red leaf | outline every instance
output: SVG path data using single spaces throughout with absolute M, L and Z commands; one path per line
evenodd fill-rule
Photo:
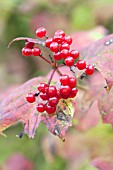
M 99 27 L 96 27 L 93 29 L 87 31 L 83 31 L 77 32 L 73 34 L 72 35 L 73 41 L 71 47 L 71 49 L 75 49 L 80 51 L 92 43 L 98 40 L 104 36 L 106 36 L 104 35 L 108 32 L 107 31 L 104 27 L 101 26 L 97 26 Z
M 79 118 L 78 128 L 81 130 L 87 130 L 95 126 L 99 123 L 101 117 L 100 114 L 98 107 L 98 101 L 96 100 L 91 104 L 90 108 L 85 112 L 87 113 L 84 112 L 83 114 L 85 115 L 83 117 Z
M 110 161 L 107 157 L 107 159 L 101 157 L 99 158 L 94 159 L 91 163 L 94 167 L 99 168 L 99 170 L 113 170 L 113 160 L 110 159 Z
M 78 105 L 79 109 L 78 108 L 78 113 L 75 114 L 75 118 L 77 118 L 78 122 L 78 128 L 82 130 L 86 130 L 98 124 L 98 123 L 100 119 L 100 114 L 104 123 L 108 123 L 113 125 L 113 88 L 108 95 L 103 87 L 105 86 L 105 82 L 103 78 L 99 72 L 96 72 L 95 74 L 85 81 L 86 82 L 82 85 L 84 89 L 79 89 L 79 92 L 76 99 L 78 101 Z
M 74 108 L 73 101 L 71 100 L 66 100 L 66 102 L 63 101 L 65 100 L 60 100 L 59 105 L 58 103 L 56 114 L 51 116 L 50 117 L 47 113 L 43 113 L 43 114 L 37 112 L 36 107 L 36 102 L 35 104 L 31 104 L 27 102 L 25 97 L 27 93 L 31 92 L 36 93 L 37 93 L 37 86 L 41 80 L 41 82 L 45 82 L 46 78 L 44 78 L 38 77 L 40 78 L 36 78 L 32 79 L 21 86 L 16 90 L 9 96 L 6 97 L 3 101 L 0 106 L 0 133 L 10 126 L 18 122 L 18 121 L 22 121 L 24 124 L 24 132 L 22 133 L 27 133 L 29 137 L 31 137 L 33 138 L 35 134 L 35 131 L 41 121 L 43 121 L 46 125 L 49 131 L 55 135 L 59 136 L 62 140 L 64 140 L 63 137 L 65 136 L 65 132 L 66 132 L 69 126 L 71 126 L 71 123 L 74 112 Z

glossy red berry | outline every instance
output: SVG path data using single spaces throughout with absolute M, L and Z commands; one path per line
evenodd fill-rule
M 76 88 L 72 88 L 70 93 L 69 98 L 73 98 L 77 95 L 78 89 Z
M 42 93 L 41 91 L 40 96 L 40 98 L 44 100 L 48 100 L 49 99 L 47 93 Z
M 38 91 L 44 93 L 46 92 L 48 88 L 48 84 L 42 83 L 41 82 L 38 86 Z
M 79 56 L 79 52 L 77 50 L 73 50 L 71 51 L 70 52 L 70 56 L 74 58 L 75 59 L 77 59 Z
M 70 45 L 67 43 L 63 43 L 60 48 L 60 50 L 66 49 L 69 50 L 70 49 Z
M 77 82 L 76 78 L 72 77 L 71 78 L 70 76 L 68 85 L 72 88 L 74 88 L 76 86 Z
M 32 49 L 34 45 L 34 43 L 32 42 L 26 42 L 25 45 L 26 48 L 31 48 Z
M 65 60 L 65 64 L 70 67 L 74 65 L 74 61 L 73 57 L 67 57 Z
M 71 88 L 67 85 L 65 86 L 61 86 L 60 91 L 61 96 L 66 96 L 70 94 L 71 90 Z
M 50 97 L 52 97 L 56 96 L 57 92 L 57 90 L 55 86 L 49 86 L 47 91 L 47 95 Z
M 28 48 L 25 48 L 25 46 L 22 50 L 22 55 L 25 56 L 31 56 L 32 54 L 32 49 Z
M 85 73 L 88 75 L 92 75 L 94 72 L 94 66 L 92 65 L 87 65 L 86 68 Z
M 76 64 L 77 68 L 80 70 L 82 70 L 86 68 L 86 61 L 84 60 L 78 60 Z
M 52 42 L 50 45 L 50 49 L 52 52 L 56 52 L 57 53 L 59 49 L 59 44 L 56 42 Z
M 64 37 L 64 41 L 68 43 L 70 46 L 72 42 L 72 40 L 71 36 L 68 36 L 68 35 Z
M 39 103 L 36 107 L 37 111 L 40 112 L 44 112 L 45 110 L 45 105 L 43 103 Z
M 63 30 L 57 30 L 55 33 L 55 35 L 62 35 L 64 38 L 65 34 Z
M 69 95 L 63 95 L 62 93 L 62 99 L 68 99 L 69 97 Z
M 69 55 L 69 50 L 65 49 L 63 49 L 62 51 L 61 49 L 61 54 L 62 58 L 66 59 Z
M 56 107 L 54 106 L 50 106 L 48 103 L 46 106 L 46 112 L 51 115 L 52 114 L 56 111 Z
M 55 35 L 53 39 L 53 41 L 58 43 L 61 44 L 63 42 L 64 38 L 62 35 Z
M 55 53 L 54 54 L 54 59 L 57 60 L 61 60 L 62 58 L 61 53 L 59 52 Z
M 69 83 L 69 76 L 67 75 L 63 75 L 60 77 L 60 81 L 63 86 L 70 84 Z
M 50 97 L 48 101 L 50 106 L 56 106 L 58 104 L 58 100 L 59 101 L 57 97 L 52 97 L 51 99 Z
M 34 103 L 36 99 L 34 94 L 32 93 L 28 93 L 26 96 L 26 100 L 30 103 Z
M 43 27 L 41 27 L 37 29 L 36 32 L 36 36 L 40 38 L 44 37 L 46 34 L 46 29 Z
M 41 53 L 41 51 L 39 47 L 34 47 L 32 50 L 32 55 L 37 56 L 39 56 Z
M 51 42 L 52 44 L 53 40 L 52 38 L 48 38 L 48 40 L 47 38 L 45 43 L 46 47 L 48 47 L 49 49 Z

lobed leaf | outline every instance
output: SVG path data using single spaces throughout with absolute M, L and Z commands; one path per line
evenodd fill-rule
M 16 124 L 14 123 L 23 122 L 24 124 L 24 131 L 18 136 L 21 137 L 25 132 L 30 138 L 32 137 L 33 138 L 35 134 L 36 129 L 37 129 L 39 124 L 41 121 L 45 123 L 48 129 L 52 134 L 56 135 L 62 139 L 64 141 L 65 132 L 67 131 L 68 127 L 72 125 L 72 119 L 74 112 L 75 109 L 72 100 L 68 100 L 65 102 L 64 100 L 60 100 L 59 104 L 58 104 L 56 113 L 55 114 L 51 116 L 46 113 L 47 112 L 42 113 L 38 113 L 36 109 L 36 106 L 38 102 L 38 100 L 37 99 L 36 103 L 31 104 L 27 102 L 25 97 L 27 93 L 31 92 L 33 93 L 37 93 L 37 86 L 40 82 L 44 82 L 46 79 L 47 78 L 43 78 L 39 77 L 40 78 L 36 78 L 32 79 L 21 86 L 10 95 L 5 98 L 0 105 L 0 133 L 1 133 L 10 126 Z

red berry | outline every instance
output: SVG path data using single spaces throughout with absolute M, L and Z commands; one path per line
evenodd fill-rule
M 45 93 L 40 93 L 40 98 L 44 100 L 48 100 L 48 95 Z
M 47 38 L 45 43 L 46 47 L 48 47 L 49 49 L 51 42 L 52 44 L 53 40 L 52 38 L 48 38 L 48 40 Z
M 70 67 L 74 65 L 74 61 L 73 57 L 67 57 L 65 60 L 65 64 Z
M 77 68 L 80 70 L 82 70 L 86 68 L 86 61 L 84 60 L 78 60 L 76 64 Z
M 58 43 L 61 44 L 63 42 L 64 38 L 62 35 L 55 35 L 53 39 L 53 41 Z
M 64 37 L 65 42 L 66 42 L 70 45 L 72 42 L 72 38 L 71 37 L 67 35 L 67 36 Z
M 41 82 L 38 86 L 38 91 L 44 93 L 46 92 L 48 88 L 48 84 L 42 83 Z
M 69 95 L 62 95 L 63 100 L 64 99 L 68 99 L 69 97 Z
M 61 49 L 61 54 L 62 58 L 66 59 L 69 55 L 69 51 L 67 49 L 63 49 L 62 51 Z
M 46 34 L 46 29 L 43 27 L 41 27 L 37 29 L 36 32 L 36 36 L 40 38 L 44 37 Z
M 32 49 L 28 48 L 25 48 L 25 46 L 22 50 L 22 55 L 25 56 L 31 56 L 32 54 Z
M 92 75 L 94 72 L 94 66 L 92 65 L 87 65 L 86 68 L 85 73 L 88 75 Z
M 58 52 L 59 48 L 59 46 L 57 42 L 52 42 L 50 45 L 50 50 L 53 52 Z
M 69 76 L 67 75 L 63 75 L 60 77 L 60 81 L 63 86 L 64 84 L 64 86 L 69 84 Z
M 26 100 L 30 103 L 34 103 L 36 99 L 34 94 L 32 93 L 28 93 L 26 96 Z
M 49 86 L 47 92 L 47 93 L 49 97 L 53 97 L 56 96 L 57 92 L 57 90 L 55 86 Z
M 61 60 L 62 58 L 61 53 L 59 52 L 55 53 L 54 54 L 54 59 L 57 60 Z
M 36 47 L 35 46 L 32 50 L 32 55 L 37 56 L 38 56 L 42 53 L 41 52 L 40 48 Z
M 54 106 L 50 106 L 48 103 L 46 106 L 46 111 L 48 114 L 52 114 L 56 111 L 56 107 Z
M 68 85 L 72 88 L 74 88 L 76 86 L 77 82 L 76 78 L 72 77 L 71 78 L 70 76 Z
M 78 89 L 76 88 L 72 88 L 70 93 L 69 98 L 73 98 L 77 95 Z
M 65 34 L 63 30 L 57 30 L 55 33 L 55 35 L 62 35 L 64 38 Z
M 57 105 L 59 100 L 58 99 L 57 97 L 51 97 L 53 98 L 49 98 L 49 105 L 52 106 L 56 106 Z
M 65 86 L 61 86 L 60 91 L 61 96 L 68 96 L 70 94 L 71 90 L 71 88 L 67 85 Z
M 73 50 L 71 51 L 70 52 L 70 56 L 74 58 L 75 59 L 77 59 L 79 56 L 79 52 L 77 50 Z
M 43 103 L 39 103 L 36 107 L 37 111 L 40 112 L 44 112 L 45 110 L 45 105 Z
M 60 50 L 66 49 L 69 50 L 70 49 L 70 45 L 67 43 L 63 43 L 60 48 Z
M 25 45 L 26 48 L 31 48 L 32 49 L 34 45 L 34 43 L 32 42 L 26 42 Z

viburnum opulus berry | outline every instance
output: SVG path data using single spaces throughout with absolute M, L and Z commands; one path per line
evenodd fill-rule
M 60 99 L 61 100 L 67 100 L 68 98 L 72 98 L 76 97 L 78 91 L 77 86 L 77 80 L 75 76 L 69 76 L 67 71 L 65 74 L 62 74 L 62 70 L 61 67 L 66 65 L 67 66 L 72 70 L 72 66 L 79 70 L 83 70 L 86 75 L 92 75 L 94 72 L 94 66 L 90 64 L 87 64 L 85 60 L 78 59 L 80 55 L 78 50 L 74 49 L 71 49 L 71 45 L 73 40 L 71 36 L 64 34 L 66 33 L 62 30 L 56 30 L 53 36 L 54 37 L 47 37 L 46 33 L 46 29 L 43 27 L 41 27 L 36 30 L 36 35 L 39 39 L 40 38 L 39 42 L 44 46 L 45 46 L 50 50 L 50 54 L 46 57 L 42 56 L 43 53 L 42 53 L 41 49 L 37 46 L 38 41 L 32 39 L 26 39 L 25 45 L 22 50 L 22 55 L 27 56 L 31 56 L 31 55 L 35 56 L 39 56 L 41 58 L 51 66 L 53 71 L 49 79 L 48 83 L 44 83 L 44 82 L 39 83 L 37 87 L 37 92 L 34 94 L 29 92 L 27 96 L 26 94 L 26 100 L 30 103 L 35 103 L 36 101 L 36 110 L 40 113 L 48 114 L 52 116 L 54 114 L 58 114 L 56 111 L 58 107 Z M 55 72 L 59 75 L 59 79 L 58 84 L 60 85 L 51 84 L 51 81 Z M 41 38 L 43 38 L 42 42 L 41 42 Z M 49 55 L 49 61 L 47 58 Z M 44 38 L 45 36 L 45 40 L 44 42 Z M 76 75 L 76 70 L 75 73 Z
M 43 27 L 41 27 L 37 29 L 36 32 L 36 36 L 40 38 L 44 37 L 46 34 L 46 29 Z
M 50 50 L 53 52 L 58 52 L 59 48 L 59 44 L 56 42 L 52 42 L 50 45 Z
M 92 75 L 94 72 L 94 66 L 92 65 L 87 65 L 86 68 L 85 73 L 88 75 Z
M 28 57 L 26 56 L 31 56 L 32 54 L 32 49 L 24 47 L 22 50 L 22 55 Z
M 86 68 L 86 61 L 84 60 L 78 60 L 76 64 L 77 68 L 80 70 L 82 70 Z
M 51 43 L 53 42 L 53 38 L 47 38 L 45 42 L 46 47 L 48 47 L 49 48 Z
M 36 99 L 34 94 L 32 93 L 28 93 L 26 96 L 26 100 L 30 103 L 34 103 Z
M 42 53 L 41 52 L 40 48 L 36 47 L 33 47 L 32 51 L 32 55 L 34 56 L 38 56 Z
M 39 103 L 36 107 L 37 111 L 40 112 L 44 112 L 46 107 L 45 106 L 43 103 Z
M 70 67 L 74 65 L 74 61 L 73 57 L 67 57 L 65 60 L 65 64 Z

